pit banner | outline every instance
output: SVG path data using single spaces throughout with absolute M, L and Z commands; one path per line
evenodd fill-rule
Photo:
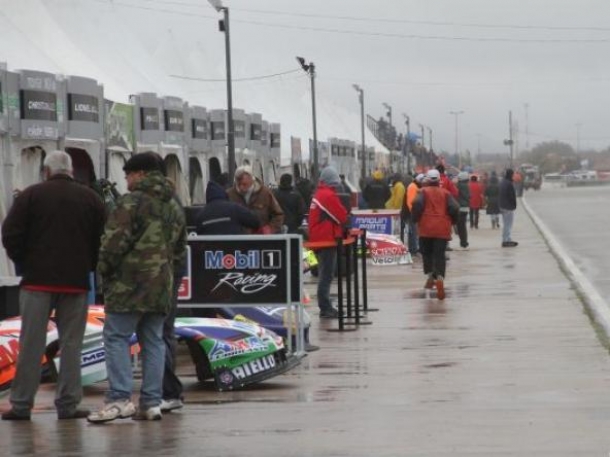
M 352 227 L 366 230 L 369 232 L 391 235 L 400 236 L 400 211 L 396 210 L 353 210 L 351 220 Z
M 273 305 L 299 303 L 301 298 L 302 241 L 300 236 L 290 235 L 249 235 L 245 236 L 202 236 L 189 238 L 189 265 L 188 272 L 182 283 L 189 292 L 178 295 L 180 304 L 229 306 L 234 305 Z

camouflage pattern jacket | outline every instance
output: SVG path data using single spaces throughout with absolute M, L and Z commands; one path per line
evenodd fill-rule
M 98 269 L 102 277 L 106 312 L 154 312 L 167 313 L 170 307 L 172 292 L 174 271 L 182 271 L 186 260 L 186 233 L 184 212 L 179 203 L 173 197 L 173 188 L 158 171 L 147 174 L 135 187 L 132 192 L 121 197 L 117 202 L 116 207 L 109 216 L 102 239 Z

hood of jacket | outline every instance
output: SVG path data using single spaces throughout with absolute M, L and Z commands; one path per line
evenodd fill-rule
M 167 180 L 160 172 L 155 171 L 147 173 L 142 180 L 135 184 L 134 191 L 140 191 L 165 201 L 169 201 L 174 195 L 174 191 L 171 185 Z
M 209 181 L 206 190 L 206 204 L 216 200 L 228 200 L 228 196 L 224 188 L 219 184 L 214 181 Z

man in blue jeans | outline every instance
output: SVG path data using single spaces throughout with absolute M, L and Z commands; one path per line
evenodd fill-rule
M 88 421 L 97 423 L 130 417 L 141 420 L 161 420 L 162 384 L 164 369 L 165 346 L 163 338 L 163 327 L 166 314 L 170 311 L 172 299 L 174 274 L 182 267 L 186 253 L 186 237 L 185 218 L 181 206 L 174 198 L 173 188 L 163 175 L 162 164 L 155 153 L 139 153 L 128 160 L 124 167 L 130 192 L 119 199 L 115 208 L 109 217 L 102 240 L 98 269 L 102 277 L 106 314 L 104 329 L 104 340 L 109 387 L 103 408 L 89 416 Z M 138 407 L 137 411 L 131 400 L 133 381 L 130 351 L 130 339 L 135 331 L 141 348 L 143 374 Z
M 515 247 L 519 244 L 511 239 L 511 235 L 514 218 L 514 213 L 516 209 L 516 194 L 513 182 L 513 169 L 507 169 L 504 177 L 500 183 L 499 188 L 499 206 L 503 221 L 502 240 L 502 247 Z

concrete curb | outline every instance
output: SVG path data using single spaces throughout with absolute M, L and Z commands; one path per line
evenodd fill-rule
M 531 219 L 542 234 L 551 249 L 567 272 L 568 278 L 585 298 L 585 304 L 591 311 L 594 319 L 603 329 L 607 337 L 610 337 L 610 308 L 608 304 L 595 288 L 586 276 L 576 265 L 566 251 L 541 219 L 536 215 L 534 211 L 528 204 L 525 198 L 520 198 L 523 206 Z

